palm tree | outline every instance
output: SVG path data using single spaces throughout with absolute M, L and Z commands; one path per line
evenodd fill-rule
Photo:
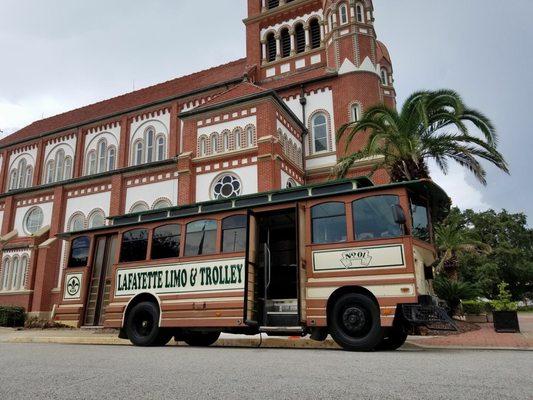
M 463 228 L 455 214 L 450 214 L 445 222 L 435 227 L 435 244 L 439 253 L 439 257 L 435 269 L 438 274 L 443 273 L 449 277 L 453 281 L 458 281 L 458 257 L 465 254 L 489 254 L 492 250 L 491 246 L 475 239 L 469 233 L 467 229 Z
M 488 118 L 478 111 L 466 107 L 458 93 L 450 90 L 424 91 L 415 93 L 408 98 L 400 111 L 381 105 L 369 108 L 358 121 L 341 126 L 337 135 L 337 141 L 346 138 L 346 154 L 353 139 L 359 135 L 368 134 L 366 144 L 358 151 L 347 155 L 341 159 L 335 169 L 336 175 L 343 177 L 359 160 L 370 159 L 376 160 L 373 172 L 384 167 L 388 171 L 393 181 L 406 181 L 425 178 L 429 178 L 427 160 L 433 159 L 443 172 L 448 173 L 448 160 L 453 160 L 471 171 L 481 183 L 486 184 L 486 172 L 477 158 L 486 160 L 509 174 L 507 163 L 497 149 L 497 135 L 494 127 Z M 477 129 L 482 134 L 482 138 L 470 134 L 469 126 Z

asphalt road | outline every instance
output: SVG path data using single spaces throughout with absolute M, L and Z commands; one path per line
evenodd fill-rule
M 170 399 L 367 399 L 533 399 L 533 352 L 521 351 L 421 351 L 417 350 L 373 353 L 351 353 L 334 350 L 313 350 L 210 348 L 204 349 L 172 346 L 164 348 L 136 348 L 128 346 L 91 346 L 44 344 L 0 344 L 0 399 L 127 399 L 131 398 Z

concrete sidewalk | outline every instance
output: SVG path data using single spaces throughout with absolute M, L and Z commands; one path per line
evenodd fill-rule
M 480 324 L 480 330 L 449 336 L 410 336 L 402 349 L 472 349 L 533 350 L 533 313 L 519 315 L 522 333 L 495 333 L 492 324 Z M 50 329 L 46 330 L 32 329 L 19 330 L 8 328 L 0 328 L 0 343 L 45 343 L 78 344 L 125 345 L 131 345 L 128 340 L 118 339 L 117 332 L 87 329 Z M 269 337 L 264 334 L 252 336 L 223 334 L 214 346 L 229 347 L 293 348 L 330 349 L 339 349 L 338 345 L 330 338 L 323 342 L 317 342 L 305 337 Z M 171 342 L 172 345 L 186 345 L 183 343 Z

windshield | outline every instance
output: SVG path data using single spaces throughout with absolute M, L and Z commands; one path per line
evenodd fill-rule
M 417 197 L 411 197 L 411 203 L 412 225 L 413 227 L 412 232 L 413 236 L 421 240 L 425 241 L 430 242 L 431 238 L 430 231 L 430 226 L 427 202 L 425 199 Z

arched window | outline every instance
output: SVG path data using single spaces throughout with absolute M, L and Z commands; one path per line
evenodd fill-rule
M 276 60 L 276 55 L 277 51 L 276 46 L 276 39 L 274 35 L 274 33 L 269 33 L 267 36 L 266 41 L 267 59 L 268 63 Z
M 88 220 L 88 227 L 92 229 L 93 228 L 101 227 L 105 225 L 105 216 L 103 211 L 101 210 L 97 210 L 92 212 L 91 213 Z
M 68 155 L 65 159 L 64 174 L 64 179 L 68 179 L 72 178 L 72 158 L 69 156 Z
M 294 180 L 295 179 L 289 178 L 288 179 L 286 183 L 286 188 L 288 189 L 290 188 L 294 188 L 298 186 Z
M 211 154 L 216 154 L 218 151 L 218 137 L 216 133 L 213 133 L 211 136 L 210 140 Z
M 67 228 L 69 232 L 82 231 L 85 227 L 85 218 L 83 214 L 81 213 L 77 213 L 72 216 L 70 220 Z
M 316 153 L 325 151 L 329 150 L 328 131 L 328 125 L 326 115 L 322 113 L 319 113 L 314 116 L 312 120 L 313 146 L 313 152 Z
M 55 172 L 55 160 L 49 160 L 46 165 L 45 174 L 45 180 L 47 184 L 54 182 Z
M 382 68 L 381 71 L 381 81 L 382 85 L 388 85 L 388 73 L 386 69 L 384 68 Z
M 25 159 L 23 159 L 19 161 L 18 166 L 18 181 L 17 188 L 20 189 L 25 187 L 26 173 L 26 171 L 27 163 Z
M 26 169 L 26 182 L 25 187 L 28 188 L 31 186 L 32 186 L 33 180 L 33 170 L 32 166 L 28 166 Z
M 242 185 L 240 179 L 236 175 L 227 173 L 221 175 L 215 179 L 212 185 L 211 192 L 211 196 L 214 200 L 231 198 L 240 195 L 242 190 Z
M 166 157 L 166 139 L 164 135 L 160 135 L 157 137 L 156 144 L 157 148 L 156 155 L 156 159 L 157 161 L 161 161 L 165 159 Z
M 145 132 L 146 154 L 146 163 L 150 163 L 155 160 L 154 159 L 154 132 L 152 128 L 150 128 Z
M 111 171 L 115 169 L 116 159 L 116 149 L 114 146 L 110 146 L 107 151 L 107 171 Z
M 230 137 L 229 131 L 224 131 L 223 134 L 223 149 L 224 151 L 228 151 L 230 147 L 230 140 L 229 135 Z
M 20 265 L 20 261 L 18 256 L 14 256 L 16 257 L 13 257 L 11 275 L 11 279 L 9 283 L 9 290 L 15 290 L 19 289 L 17 284 L 19 280 L 20 270 L 19 271 Z
M 240 149 L 242 146 L 242 129 L 238 128 L 237 127 L 234 131 L 235 141 L 234 141 L 236 149 Z
M 10 269 L 11 261 L 9 257 L 5 257 L 3 261 L 2 270 L 2 276 L 1 285 L 2 283 L 1 289 L 4 290 L 8 290 L 8 286 L 10 278 Z
M 107 144 L 105 140 L 101 140 L 100 142 L 99 140 L 97 147 L 98 165 L 97 172 L 100 173 L 105 172 L 106 168 L 107 145 Z
M 199 148 L 200 156 L 206 156 L 207 154 L 207 145 L 206 136 L 205 138 L 204 136 L 200 138 L 200 143 Z
M 55 156 L 56 162 L 56 176 L 55 181 L 58 182 L 63 180 L 64 176 L 64 167 L 65 157 L 65 153 L 61 148 L 56 154 L 56 158 Z
M 32 207 L 26 214 L 24 220 L 24 227 L 27 234 L 33 234 L 39 230 L 42 227 L 44 216 L 42 209 L 39 207 Z
M 160 209 L 168 208 L 172 206 L 170 200 L 166 199 L 158 199 L 154 204 L 152 208 L 153 209 L 155 210 Z
M 135 143 L 134 150 L 134 165 L 141 165 L 143 162 L 143 151 L 144 153 L 143 143 L 140 139 Z
M 140 202 L 136 202 L 130 209 L 130 213 L 135 213 L 147 211 L 149 210 L 149 207 L 147 203 L 143 201 L 138 201 Z
M 320 25 L 317 19 L 313 19 L 310 23 L 309 26 L 311 43 L 311 47 L 312 49 L 319 48 L 321 44 L 321 32 Z
M 349 23 L 348 22 L 348 10 L 346 4 L 341 4 L 339 8 L 339 12 L 340 22 L 341 25 Z
M 27 261 L 27 256 L 23 256 L 22 258 L 15 257 L 15 259 L 17 263 L 18 264 L 14 274 L 13 281 L 13 290 L 21 290 L 24 286 L 25 264 Z
M 305 35 L 305 31 L 302 23 L 298 23 L 294 28 L 295 32 L 295 37 L 296 53 L 301 53 L 305 51 L 306 43 Z
M 283 28 L 280 33 L 281 47 L 281 54 L 282 58 L 289 57 L 291 52 L 291 40 L 288 28 Z
M 356 7 L 356 16 L 357 22 L 362 23 L 364 23 L 365 19 L 364 18 L 364 8 L 362 4 L 357 4 Z
M 28 257 L 25 253 L 21 258 L 20 271 L 20 279 L 18 287 L 19 290 L 23 290 L 25 286 L 25 282 L 26 272 L 28 267 L 28 263 L 29 261 Z
M 10 176 L 10 184 L 9 186 L 10 190 L 15 190 L 17 189 L 18 181 L 18 170 L 15 168 L 11 171 Z
M 358 121 L 360 118 L 361 113 L 359 104 L 354 104 L 351 106 L 350 113 L 351 121 L 354 122 Z
M 96 173 L 96 152 L 93 150 L 88 153 L 87 160 L 87 165 L 86 167 L 87 175 L 91 175 Z
M 255 129 L 251 126 L 247 128 L 247 143 L 249 147 L 250 147 L 254 146 L 255 138 Z

